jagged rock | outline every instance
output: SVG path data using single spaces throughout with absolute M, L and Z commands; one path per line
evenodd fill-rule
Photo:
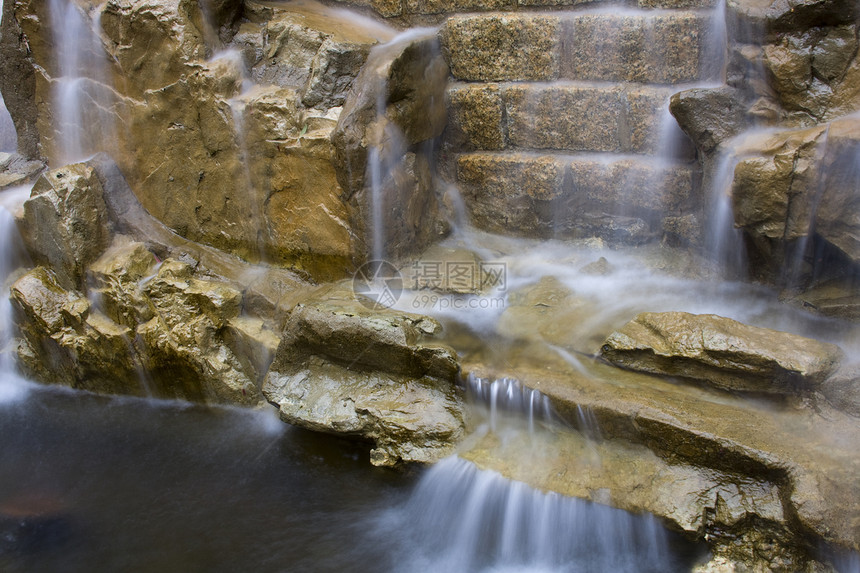
M 260 347 L 266 345 L 265 325 L 259 324 L 256 332 L 244 326 L 239 314 L 242 294 L 228 284 L 213 277 L 199 278 L 191 263 L 167 259 L 156 269 L 156 259 L 143 244 L 118 237 L 114 245 L 90 269 L 95 305 L 79 292 L 62 288 L 53 272 L 40 267 L 22 276 L 12 287 L 12 299 L 20 317 L 18 323 L 24 339 L 17 353 L 26 373 L 48 383 L 60 383 L 100 392 L 179 398 L 188 400 L 255 405 L 261 400 L 258 377 L 266 356 Z M 254 350 L 244 362 L 231 349 Z M 240 341 L 236 329 L 248 333 Z
M 101 185 L 92 168 L 86 164 L 79 163 L 50 171 L 43 175 L 33 187 L 30 198 L 24 203 L 24 239 L 31 256 L 39 263 L 48 265 L 57 273 L 58 281 L 67 288 L 79 288 L 82 284 L 85 267 L 96 259 L 107 247 L 110 241 L 109 221 Z
M 24 372 L 30 375 L 37 374 L 45 382 L 62 384 L 97 391 L 109 391 L 132 394 L 142 394 L 135 367 L 130 338 L 130 330 L 112 321 L 92 308 L 88 300 L 78 292 L 65 290 L 59 283 L 55 274 L 44 267 L 37 267 L 17 280 L 11 288 L 11 300 L 19 316 L 18 325 L 29 349 L 35 353 L 19 355 Z
M 855 264 L 860 263 L 860 224 L 857 220 L 858 198 L 855 191 L 860 183 L 860 171 L 856 160 L 860 143 L 857 118 L 847 118 L 804 130 L 783 131 L 747 145 L 748 158 L 741 160 L 735 168 L 732 193 L 736 224 L 748 234 L 755 254 L 775 277 L 792 261 L 785 249 L 788 242 L 805 238 L 814 233 L 841 251 L 842 255 Z
M 787 333 L 745 325 L 736 321 L 714 315 L 695 315 L 678 312 L 643 313 L 606 339 L 600 353 L 603 358 L 618 366 L 651 373 L 690 378 L 731 390 L 771 393 L 807 393 L 817 388 L 835 371 L 843 357 L 842 351 L 836 346 Z
M 274 6 L 251 5 L 247 9 L 253 22 L 242 24 L 234 43 L 242 49 L 251 77 L 258 83 L 294 88 L 300 93 L 303 104 L 310 107 L 329 108 L 343 105 L 346 93 L 366 60 L 372 45 L 392 38 L 395 32 L 381 25 L 371 28 L 356 22 L 344 22 L 332 13 L 321 13 L 318 5 L 306 4 L 285 9 Z
M 755 34 L 765 33 L 771 35 L 789 32 L 802 31 L 821 26 L 830 26 L 854 23 L 860 16 L 860 9 L 853 0 L 826 0 L 797 4 L 780 0 L 751 1 L 747 0 L 733 0 L 727 3 L 727 18 L 734 37 L 741 41 L 752 42 L 760 41 L 762 37 Z
M 424 32 L 375 48 L 350 91 L 332 138 L 339 181 L 352 207 L 350 225 L 366 243 L 364 256 L 370 256 L 372 249 L 373 224 L 384 230 L 390 256 L 398 257 L 424 249 L 437 233 L 435 222 L 438 218 L 438 202 L 428 163 L 436 139 L 442 134 L 446 123 L 445 92 L 448 70 L 439 50 L 439 42 L 434 32 Z M 372 201 L 380 201 L 384 221 L 374 223 Z M 373 198 L 374 185 L 380 197 Z M 372 158 L 374 165 L 367 167 Z
M 28 159 L 35 160 L 43 158 L 38 143 L 40 138 L 37 126 L 38 110 L 34 96 L 36 85 L 36 75 L 29 49 L 19 41 L 22 33 L 20 25 L 15 15 L 16 2 L 4 2 L 2 6 L 2 24 L 0 24 L 0 87 L 5 105 L 11 116 L 17 135 L 18 152 Z
M 28 160 L 22 156 L 16 153 L 0 153 L 0 190 L 26 184 L 36 178 L 45 168 L 45 164 L 37 160 Z
M 390 310 L 371 310 L 360 303 L 346 285 L 341 284 L 323 288 L 292 311 L 275 358 L 264 383 L 263 391 L 268 400 L 278 406 L 282 420 L 311 429 L 371 440 L 375 445 L 370 458 L 374 465 L 393 465 L 399 462 L 432 462 L 450 453 L 454 444 L 463 434 L 462 403 L 453 384 L 459 368 L 456 356 L 449 348 L 421 343 L 423 337 L 438 333 L 441 327 L 434 319 Z
M 85 95 L 80 128 L 85 138 L 77 151 L 84 155 L 101 150 L 110 152 L 146 209 L 179 235 L 255 261 L 265 258 L 282 265 L 293 265 L 320 281 L 344 277 L 353 268 L 354 235 L 349 209 L 335 180 L 329 137 L 340 110 L 310 110 L 308 106 L 327 108 L 343 104 L 346 91 L 361 67 L 371 46 L 394 33 L 385 26 L 348 28 L 304 8 L 245 6 L 252 21 L 246 22 L 235 43 L 254 67 L 251 76 L 261 80 L 268 69 L 273 82 L 294 85 L 296 95 L 280 101 L 247 95 L 237 100 L 243 86 L 243 65 L 237 51 L 229 49 L 208 60 L 215 48 L 196 0 L 170 0 L 154 3 L 137 0 L 112 0 L 98 7 L 82 1 L 78 11 L 84 30 L 99 22 L 101 34 L 84 43 L 95 64 L 88 78 L 78 81 Z M 59 73 L 54 36 L 43 23 L 50 20 L 47 3 L 20 1 L 2 25 L 16 34 L 6 37 L 10 65 L 29 66 L 36 81 L 17 101 L 13 93 L 10 109 L 38 130 L 39 153 L 63 161 L 63 138 L 70 134 L 58 132 L 52 87 Z M 222 32 L 231 31 L 242 2 L 216 2 L 207 8 Z M 294 217 L 297 212 L 316 218 L 312 233 L 301 233 L 297 222 L 308 223 L 307 216 Z M 257 137 L 258 149 L 250 150 L 246 140 L 252 130 Z M 18 44 L 27 48 L 26 58 L 18 58 Z M 302 170 L 311 164 L 318 179 Z M 272 182 L 275 189 L 262 188 L 259 184 Z M 304 36 L 315 40 L 306 46 L 301 41 Z
M 746 128 L 746 107 L 740 93 L 735 89 L 728 86 L 713 89 L 695 88 L 672 95 L 670 103 L 670 110 L 682 129 L 703 152 L 710 153 L 722 142 L 738 134 Z
M 254 158 L 246 167 L 246 175 L 260 213 L 253 214 L 261 226 L 258 230 L 259 248 L 266 259 L 306 271 L 318 280 L 332 280 L 346 276 L 351 268 L 355 245 L 349 222 L 350 216 L 332 161 L 334 150 L 330 136 L 337 122 L 329 117 L 305 112 L 295 91 L 287 88 L 263 88 L 240 98 L 245 150 L 249 158 Z

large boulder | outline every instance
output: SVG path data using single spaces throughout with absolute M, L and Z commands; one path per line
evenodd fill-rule
M 193 263 L 169 259 L 159 264 L 145 245 L 121 237 L 89 268 L 90 299 L 76 290 L 64 289 L 53 272 L 41 266 L 21 276 L 12 287 L 12 299 L 22 336 L 18 350 L 19 360 L 26 374 L 48 383 L 60 383 L 93 391 L 221 403 L 259 404 L 260 365 L 253 363 L 254 354 L 264 354 L 266 342 L 274 349 L 262 326 L 253 334 L 239 317 L 243 294 L 223 279 L 198 273 Z M 252 349 L 247 359 L 239 358 L 232 348 Z
M 423 339 L 441 331 L 440 325 L 431 318 L 384 309 L 374 310 L 357 300 L 348 285 L 336 284 L 322 289 L 294 308 L 286 325 L 281 342 L 263 387 L 266 398 L 278 407 L 283 420 L 309 429 L 370 440 L 374 443 L 370 461 L 376 465 L 394 465 L 400 462 L 432 462 L 452 452 L 454 444 L 463 436 L 462 400 L 454 386 L 459 367 L 455 353 L 447 347 L 425 343 Z
M 759 261 L 761 274 L 779 278 L 808 254 L 790 249 L 796 243 L 810 247 L 814 244 L 805 240 L 814 235 L 838 250 L 844 260 L 857 265 L 860 261 L 860 225 L 857 189 L 860 184 L 860 170 L 857 159 L 860 148 L 860 121 L 855 118 L 846 118 L 824 125 L 802 130 L 787 130 L 751 140 L 744 145 L 744 157 L 735 167 L 731 190 L 736 225 L 745 231 L 754 260 Z M 804 277 L 795 275 L 786 278 L 796 280 Z
M 607 338 L 600 352 L 601 356 L 612 363 L 625 368 L 658 374 L 695 379 L 724 389 L 768 394 L 809 393 L 815 390 L 837 369 L 843 356 L 842 351 L 836 346 L 788 333 L 750 326 L 730 319 L 713 315 L 696 315 L 680 312 L 643 313 Z
M 47 265 L 52 268 L 61 284 L 68 288 L 81 288 L 83 280 L 85 267 L 96 259 L 107 247 L 110 242 L 110 232 L 107 208 L 103 198 L 103 190 L 93 168 L 83 162 L 46 172 L 34 185 L 30 197 L 24 204 L 24 239 L 29 251 L 37 263 Z
M 673 95 L 670 101 L 670 110 L 682 129 L 698 147 L 706 153 L 714 151 L 720 143 L 742 132 L 747 126 L 746 113 L 747 109 L 741 93 L 737 90 L 728 86 L 717 88 L 695 88 L 683 91 Z
M 422 251 L 437 233 L 438 205 L 434 183 L 429 168 L 430 155 L 446 124 L 445 89 L 448 73 L 435 32 L 425 31 L 419 34 L 406 34 L 391 42 L 372 50 L 367 63 L 351 88 L 332 138 L 339 182 L 352 207 L 351 225 L 367 243 L 366 254 L 370 255 L 374 225 L 382 234 L 381 241 L 391 256 L 397 257 Z M 383 221 L 374 221 L 374 213 L 379 213 Z

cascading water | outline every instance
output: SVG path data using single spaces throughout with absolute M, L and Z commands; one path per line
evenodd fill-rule
M 14 270 L 27 260 L 13 214 L 23 203 L 29 195 L 29 188 L 21 187 L 0 192 L 0 287 L 4 292 L 8 292 L 9 285 L 8 281 Z M 22 396 L 24 386 L 15 373 L 13 340 L 14 324 L 11 303 L 8 296 L 1 296 L 0 301 L 0 403 Z
M 17 147 L 17 136 L 13 122 L 3 100 L 2 95 L 0 95 L 0 152 L 12 153 L 16 151 Z
M 397 571 L 424 572 L 442 571 L 475 572 L 569 572 L 624 571 L 661 572 L 678 570 L 684 567 L 669 549 L 666 531 L 653 517 L 637 516 L 615 509 L 551 493 L 537 491 L 524 484 L 508 480 L 494 472 L 480 469 L 465 460 L 454 457 L 439 462 L 423 477 L 405 510 L 416 551 L 406 556 Z
M 115 95 L 112 89 L 107 66 L 107 57 L 99 38 L 100 12 L 96 10 L 92 21 L 74 0 L 49 0 L 48 6 L 53 34 L 56 75 L 53 79 L 52 91 L 56 140 L 54 144 L 54 155 L 51 159 L 60 165 L 83 159 L 99 151 L 109 149 L 114 139 L 114 117 Z

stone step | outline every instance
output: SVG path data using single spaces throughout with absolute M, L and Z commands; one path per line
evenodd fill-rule
M 592 154 L 565 155 L 507 151 L 463 153 L 456 158 L 456 173 L 459 187 L 474 225 L 486 231 L 532 237 L 566 237 L 575 238 L 597 236 L 613 242 L 639 244 L 661 236 L 664 231 L 672 232 L 699 209 L 693 189 L 697 187 L 700 176 L 695 164 L 657 161 L 639 156 Z
M 620 6 L 618 0 L 407 0 L 399 6 L 387 8 L 382 10 L 392 15 L 398 15 L 401 11 L 403 15 L 429 15 L 455 13 L 489 11 L 514 11 L 520 9 L 532 9 L 540 7 L 553 8 L 589 8 L 602 5 Z M 714 7 L 718 2 L 717 0 L 628 0 L 624 3 L 626 8 L 657 9 L 673 9 L 706 8 Z M 386 4 L 385 0 L 380 0 L 373 5 Z
M 695 149 L 668 112 L 668 99 L 677 88 L 619 84 L 594 84 L 566 82 L 550 83 L 454 83 L 448 87 L 449 127 L 446 137 L 450 148 L 464 151 L 483 150 L 528 149 L 658 154 L 671 151 L 676 156 L 691 159 Z
M 449 18 L 441 29 L 446 58 L 455 79 L 467 81 L 527 81 L 582 80 L 633 82 L 655 84 L 675 84 L 698 81 L 713 77 L 718 72 L 715 34 L 711 32 L 712 11 L 653 11 L 620 9 L 616 11 L 499 13 L 456 15 Z

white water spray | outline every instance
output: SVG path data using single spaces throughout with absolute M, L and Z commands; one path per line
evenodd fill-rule
M 100 24 L 100 12 L 96 11 L 92 21 L 73 0 L 49 0 L 49 10 L 52 26 L 56 66 L 53 89 L 54 127 L 56 138 L 53 160 L 66 164 L 83 159 L 99 151 L 108 149 L 114 140 L 113 101 L 114 95 L 108 75 L 106 55 L 98 35 Z
M 555 572 L 634 571 L 642 572 L 674 570 L 665 531 L 652 516 L 637 516 L 626 512 L 553 493 L 544 493 L 519 482 L 511 481 L 492 471 L 481 470 L 468 461 L 453 457 L 439 462 L 425 474 L 408 504 L 399 512 L 398 519 L 410 519 L 409 529 L 416 538 L 413 551 L 402 560 L 401 571 L 445 571 L 495 573 L 506 571 Z

